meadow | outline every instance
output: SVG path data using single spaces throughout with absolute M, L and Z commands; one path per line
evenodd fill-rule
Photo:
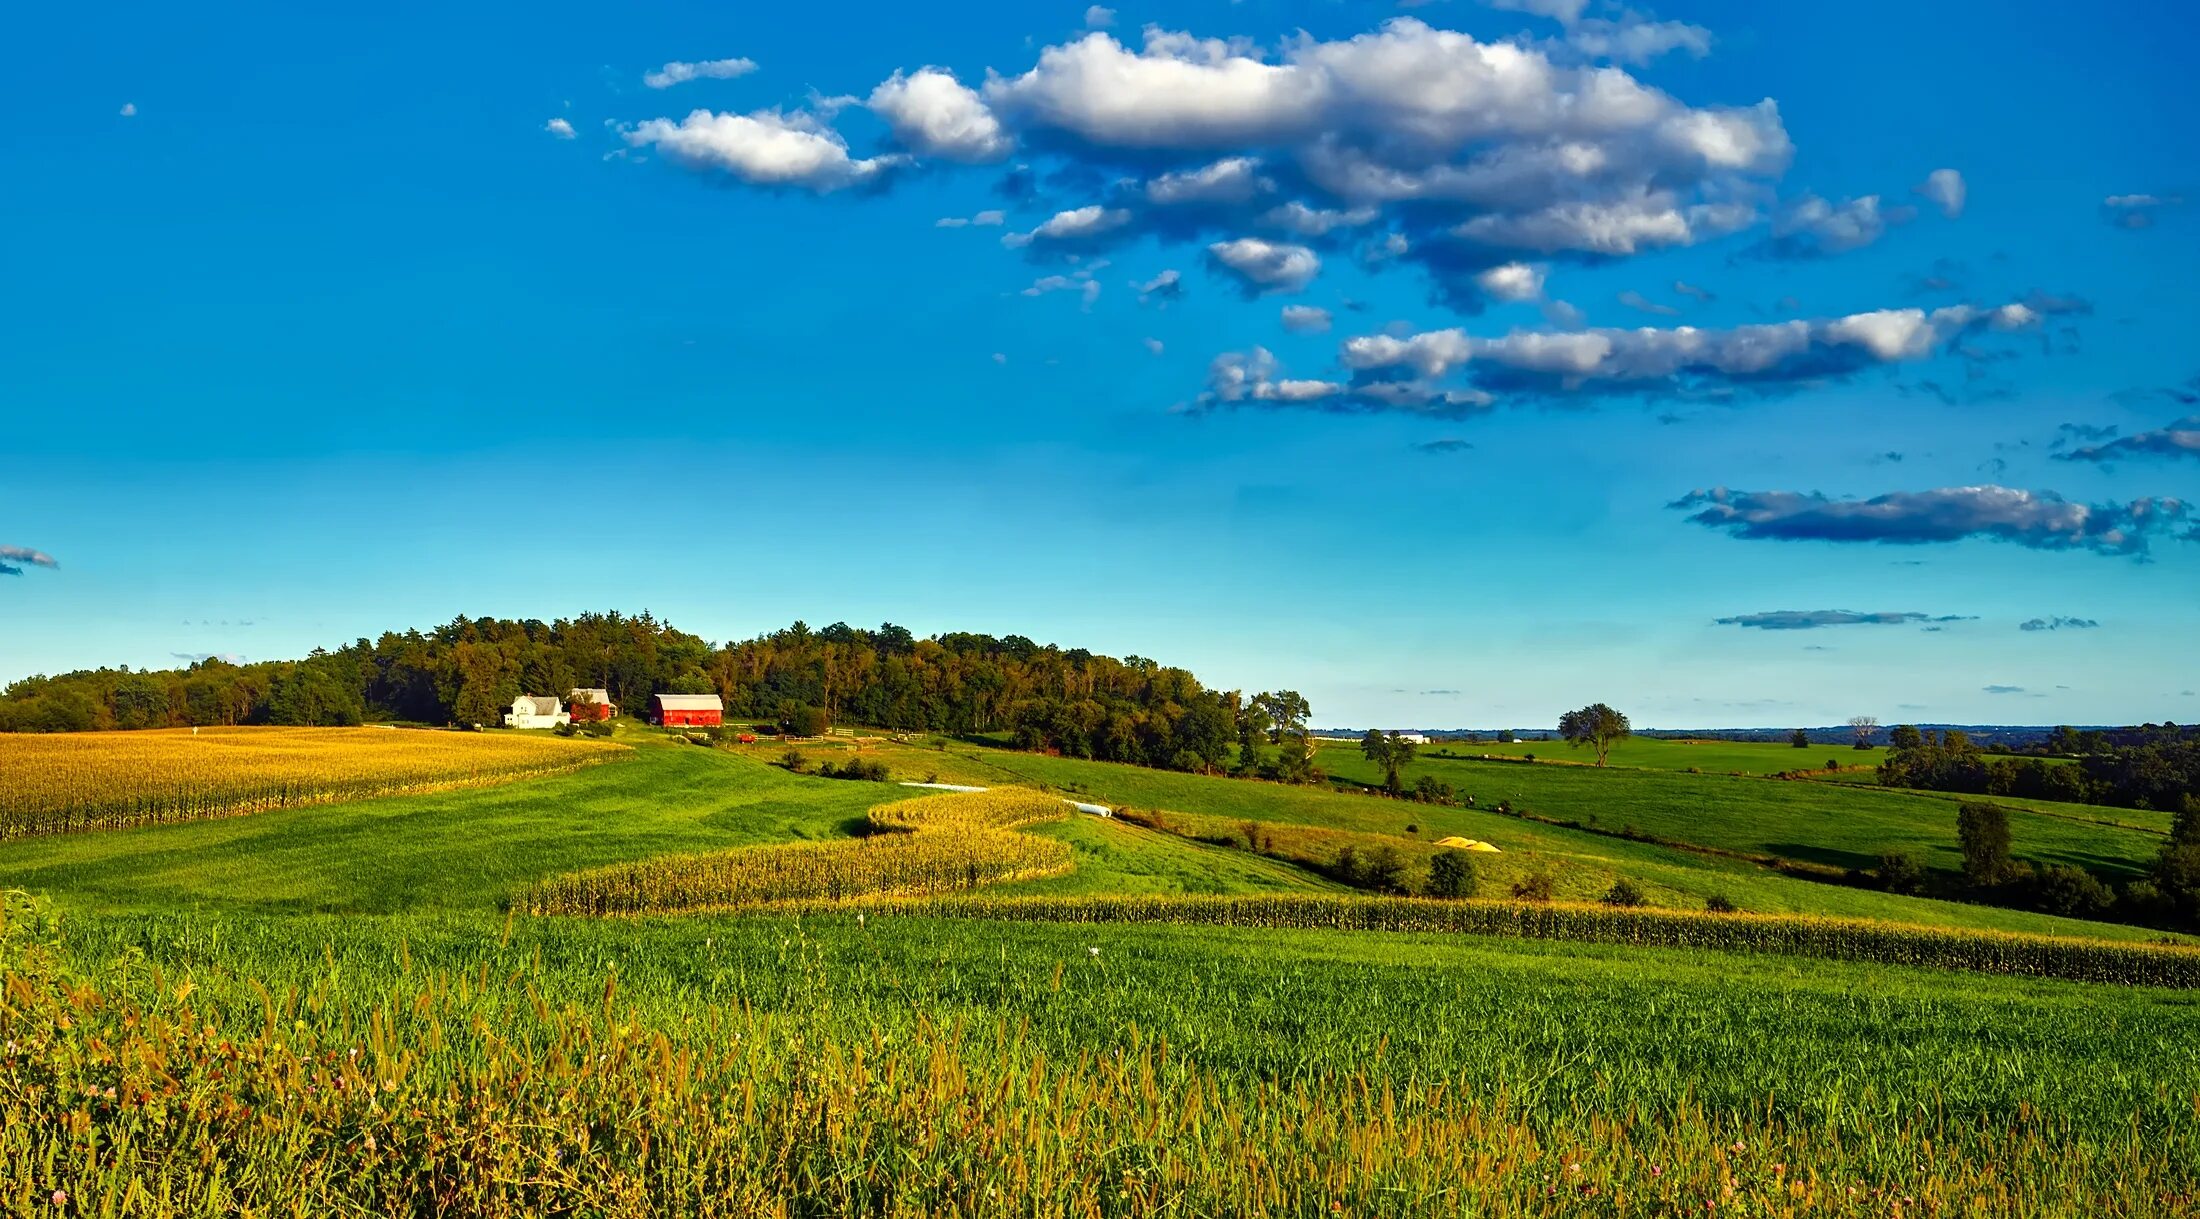
M 2200 1186 L 2200 956 L 2136 943 L 2158 933 L 1818 883 L 1747 862 L 1504 816 L 1337 791 L 1153 771 L 940 742 L 804 743 L 813 760 L 860 750 L 900 779 L 974 782 L 997 789 L 971 798 L 792 773 L 761 761 L 786 748 L 713 749 L 626 727 L 610 764 L 501 784 L 0 843 L 0 885 L 45 894 L 39 910 L 11 898 L 0 1005 L 0 1208 L 16 1213 L 131 1215 L 270 1214 L 1509 1214 L 2168 1215 L 2189 1213 Z M 1487 895 L 1525 868 L 1550 872 L 1564 900 L 1627 876 L 1666 910 L 1354 896 L 1317 869 L 1331 834 L 1419 849 L 1451 832 L 1501 842 L 1503 854 L 1476 856 Z M 1046 844 L 1047 866 L 906 882 L 846 860 L 911 844 L 981 845 L 995 834 Z M 1763 791 L 1812 790 L 1862 803 L 1902 794 L 1728 776 L 1491 762 L 1493 771 L 1580 775 L 1626 805 L 1661 779 L 1700 784 L 1755 817 Z M 529 915 L 529 896 L 610 878 L 682 913 L 603 919 Z M 1129 807 L 1115 819 L 1064 813 L 1058 794 Z M 1924 836 L 1954 805 L 1897 803 Z M 1753 914 L 1702 914 L 1714 892 Z M 1259 840 L 1306 837 L 1300 856 Z

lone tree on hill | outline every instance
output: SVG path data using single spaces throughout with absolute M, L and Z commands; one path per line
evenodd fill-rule
M 1879 722 L 1876 716 L 1853 716 L 1847 721 L 1848 725 L 1856 733 L 1855 748 L 1861 750 L 1870 749 L 1873 737 L 1879 728 Z
M 1603 703 L 1597 703 L 1564 714 L 1559 721 L 1558 730 L 1561 736 L 1574 747 L 1590 746 L 1594 748 L 1597 766 L 1603 767 L 1613 744 L 1631 734 L 1631 726 L 1625 715 Z
M 1792 732 L 1790 739 L 1792 747 L 1798 749 L 1808 749 L 1811 743 L 1805 730 L 1798 728 Z
M 2007 879 L 2011 868 L 2010 852 L 2011 838 L 2006 811 L 1999 806 L 1981 803 L 1964 803 L 1959 806 L 1958 832 L 1966 880 L 1976 888 L 1989 888 Z
M 1368 760 L 1384 768 L 1386 789 L 1393 794 L 1402 792 L 1401 769 L 1412 760 L 1417 748 L 1414 742 L 1406 740 L 1396 731 L 1385 733 L 1376 729 L 1368 729 L 1360 743 L 1361 752 Z

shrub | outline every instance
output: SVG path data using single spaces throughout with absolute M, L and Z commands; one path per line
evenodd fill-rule
M 801 773 L 808 767 L 808 759 L 799 749 L 788 748 L 777 761 L 779 765 L 794 773 Z
M 612 723 L 608 720 L 598 720 L 584 723 L 579 730 L 591 737 L 604 738 L 612 737 L 614 731 Z
M 2114 895 L 2101 881 L 2083 869 L 2067 865 L 2051 865 L 2038 873 L 2029 886 L 2031 904 L 2046 913 L 2076 917 L 2094 917 L 2114 904 Z
M 1431 859 L 1427 892 L 1432 897 L 1456 899 L 1469 898 L 1475 895 L 1478 887 L 1478 877 L 1474 861 L 1467 851 L 1446 848 Z
M 782 722 L 787 733 L 794 736 L 811 737 L 822 735 L 829 726 L 829 718 L 824 708 L 803 704 L 796 704 L 787 708 L 783 715 Z
M 1738 908 L 1723 893 L 1713 893 L 1706 898 L 1705 907 L 1706 912 L 1724 914 L 1738 912 Z
M 1917 894 L 1924 886 L 1925 876 L 1923 868 L 1915 856 L 1907 852 L 1889 851 L 1880 856 L 1876 870 L 1876 878 L 1881 888 L 1889 892 L 1899 894 Z
M 1627 878 L 1621 877 L 1613 885 L 1600 899 L 1603 904 L 1616 907 L 1639 907 L 1647 904 L 1647 899 L 1639 887 Z
M 1519 899 L 1538 902 L 1550 902 L 1553 898 L 1555 887 L 1554 882 L 1547 872 L 1537 871 L 1512 885 L 1512 895 Z

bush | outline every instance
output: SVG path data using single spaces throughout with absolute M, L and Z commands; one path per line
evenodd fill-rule
M 832 762 L 826 762 L 821 765 L 818 772 L 821 777 L 872 782 L 887 782 L 889 777 L 888 767 L 882 762 L 857 758 L 850 759 L 836 767 Z
M 789 747 L 778 760 L 779 765 L 794 773 L 802 773 L 807 768 L 808 758 L 799 750 Z
M 1468 851 L 1447 849 L 1437 853 L 1430 862 L 1427 895 L 1441 898 L 1460 899 L 1473 897 L 1478 889 L 1478 877 L 1474 861 Z
M 1553 899 L 1555 888 L 1553 880 L 1546 872 L 1538 871 L 1515 883 L 1512 887 L 1512 895 L 1517 899 L 1540 902 L 1548 902 Z
M 1627 878 L 1621 877 L 1613 885 L 1600 899 L 1604 905 L 1619 907 L 1638 907 L 1647 904 L 1647 898 L 1639 888 Z
M 790 735 L 802 737 L 813 737 L 823 735 L 829 727 L 829 717 L 823 708 L 804 704 L 796 704 L 789 707 L 783 715 L 782 722 L 786 732 Z
M 608 720 L 598 720 L 585 723 L 580 727 L 580 731 L 591 737 L 607 738 L 613 735 L 613 724 Z
M 1915 856 L 1905 852 L 1891 851 L 1881 854 L 1875 873 L 1879 886 L 1890 893 L 1903 894 L 1915 894 L 1923 890 L 1925 879 L 1924 870 Z
M 2067 865 L 2052 865 L 2039 872 L 2030 885 L 2030 904 L 2047 913 L 2075 917 L 2094 917 L 2114 904 L 2114 895 L 2099 879 L 2083 869 Z
M 1723 893 L 1715 893 L 1708 896 L 1705 903 L 1705 911 L 1712 913 L 1738 913 L 1738 908 Z

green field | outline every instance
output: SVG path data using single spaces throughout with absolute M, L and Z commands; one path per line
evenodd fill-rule
M 432 1191 L 448 1214 L 653 1213 L 746 1214 L 795 1196 L 813 1213 L 1329 1213 L 1678 1214 L 1721 1208 L 1796 1214 L 2179 1214 L 2200 1184 L 2200 992 L 1991 976 L 1777 954 L 1408 932 L 1000 921 L 844 910 L 589 921 L 505 912 L 531 881 L 630 859 L 862 833 L 866 810 L 909 789 L 796 775 L 764 763 L 784 745 L 715 751 L 624 728 L 632 756 L 565 776 L 222 820 L 0 842 L 0 885 L 44 894 L 62 918 L 51 962 L 18 931 L 0 949 L 26 982 L 0 1010 L 11 1043 L 52 1048 L 47 1057 L 0 1056 L 0 1208 L 24 1214 L 58 1188 L 116 1214 L 416 1212 Z M 1403 803 L 1348 789 L 1376 778 L 1354 751 L 1324 751 L 1344 791 L 1161 772 L 948 742 L 860 745 L 901 779 L 1035 786 L 1219 831 L 1217 841 L 1081 814 L 1031 828 L 1076 852 L 1070 874 L 993 887 L 1002 896 L 1338 894 L 1341 886 L 1278 852 L 1246 849 L 1241 828 L 1412 846 L 1456 833 L 1501 844 L 1480 862 L 1487 888 L 1541 870 L 1578 898 L 1626 876 L 1659 903 L 1696 911 L 1714 893 L 1746 909 L 2140 942 L 2160 933 L 1816 882 L 1744 861 L 1467 809 Z M 1425 758 L 1412 769 L 1539 813 L 1759 851 L 1766 843 L 1844 859 L 1884 833 L 1946 862 L 1955 805 L 1934 797 L 1647 766 L 1597 768 Z M 2018 821 L 2018 854 L 2135 864 L 2148 837 L 2126 811 L 2048 808 Z M 62 1102 L 47 1079 L 119 1087 L 118 1101 Z M 239 1115 L 278 1103 L 309 1115 L 269 1125 Z M 857 743 L 805 743 L 812 761 L 851 755 Z

